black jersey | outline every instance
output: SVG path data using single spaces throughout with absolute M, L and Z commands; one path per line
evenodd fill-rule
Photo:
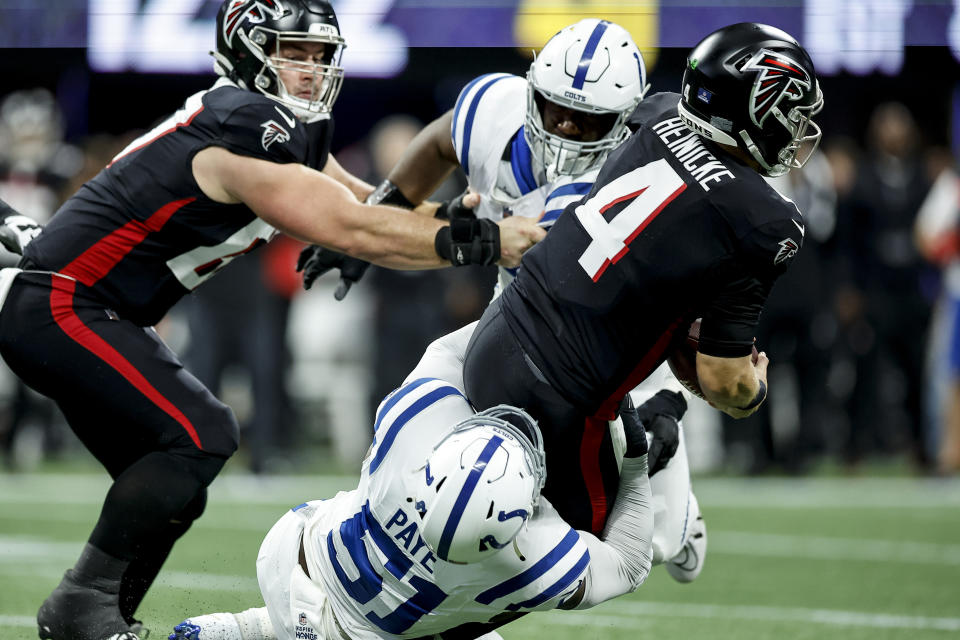
M 643 100 L 630 120 L 635 133 L 608 158 L 588 197 L 567 207 L 545 239 L 526 254 L 516 281 L 502 294 L 505 319 L 529 356 L 557 391 L 589 411 L 599 411 L 606 401 L 617 400 L 663 362 L 674 334 L 694 318 L 702 317 L 700 352 L 730 358 L 749 354 L 761 310 L 771 287 L 801 245 L 805 227 L 796 205 L 782 197 L 754 171 L 683 125 L 677 114 L 678 94 L 662 93 Z
M 55 271 L 72 277 L 95 292 L 119 314 L 141 325 L 154 325 L 179 298 L 215 274 L 232 259 L 268 241 L 276 231 L 245 206 L 217 203 L 204 195 L 193 177 L 192 160 L 196 153 L 210 146 L 220 146 L 234 153 L 280 163 L 301 163 L 319 169 L 326 163 L 332 129 L 331 119 L 304 126 L 286 107 L 260 94 L 242 89 L 226 80 L 220 80 L 210 89 L 191 96 L 180 110 L 131 144 L 62 206 L 41 234 L 26 248 L 24 263 L 28 268 Z

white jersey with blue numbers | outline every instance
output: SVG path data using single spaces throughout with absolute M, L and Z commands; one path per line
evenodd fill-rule
M 444 432 L 475 413 L 458 389 L 438 379 L 424 378 L 411 381 L 386 398 L 376 414 L 375 439 L 364 463 L 358 489 L 337 495 L 313 514 L 304 531 L 304 550 L 311 577 L 323 585 L 338 622 L 347 637 L 358 639 L 387 638 L 413 638 L 435 634 L 467 622 L 485 622 L 505 611 L 529 611 L 555 608 L 579 587 L 591 558 L 586 544 L 580 534 L 563 521 L 546 499 L 541 498 L 537 511 L 513 545 L 483 561 L 463 566 L 438 559 L 419 536 L 419 517 L 409 497 L 431 451 L 424 443 L 438 442 Z
M 578 201 L 590 191 L 599 171 L 599 167 L 578 176 L 562 176 L 548 183 L 544 172 L 532 154 L 523 132 L 527 95 L 527 80 L 505 72 L 479 76 L 463 89 L 455 105 L 451 135 L 457 156 L 472 189 L 481 195 L 481 201 L 476 210 L 477 217 L 499 220 L 507 216 L 542 217 L 542 226 L 549 228 L 568 204 Z M 517 270 L 500 268 L 500 287 L 508 285 Z

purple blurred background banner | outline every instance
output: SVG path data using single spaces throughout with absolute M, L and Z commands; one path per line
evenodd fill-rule
M 950 46 L 955 58 L 960 50 L 959 0 L 660 0 L 334 0 L 349 47 L 343 61 L 352 76 L 392 77 L 403 71 L 411 47 L 539 47 L 561 26 L 591 15 L 616 20 L 630 30 L 641 49 L 653 59 L 655 50 L 664 47 L 689 48 L 706 34 L 723 25 L 741 21 L 758 21 L 778 26 L 796 36 L 810 50 L 819 71 L 828 75 L 842 72 L 895 74 L 901 69 L 905 45 Z M 209 51 L 213 38 L 213 20 L 221 0 L 217 0 L 0 0 L 0 46 L 12 48 L 43 47 L 86 47 L 93 70 L 185 73 L 210 73 Z

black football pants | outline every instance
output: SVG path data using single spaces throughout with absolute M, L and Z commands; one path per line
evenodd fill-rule
M 537 420 L 543 436 L 546 455 L 547 479 L 543 492 L 565 520 L 575 528 L 600 534 L 615 499 L 619 480 L 618 468 L 607 420 L 587 414 L 569 402 L 549 385 L 525 355 L 505 321 L 498 298 L 486 309 L 468 344 L 464 365 L 464 382 L 469 400 L 480 411 L 499 404 L 507 404 L 523 408 Z
M 208 486 L 238 445 L 238 427 L 233 413 L 188 372 L 153 330 L 137 326 L 109 310 L 89 289 L 69 278 L 45 272 L 28 271 L 16 276 L 0 312 L 0 353 L 13 371 L 28 385 L 55 400 L 76 435 L 115 479 L 89 542 L 109 555 L 131 562 L 121 586 L 122 612 L 131 616 L 176 540 L 203 511 Z

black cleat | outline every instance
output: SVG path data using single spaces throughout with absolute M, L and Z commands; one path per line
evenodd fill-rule
M 78 583 L 73 570 L 68 570 L 58 586 L 42 604 L 37 615 L 39 638 L 43 640 L 141 640 L 124 620 L 119 611 L 117 587 L 106 582 L 93 580 L 89 586 Z

